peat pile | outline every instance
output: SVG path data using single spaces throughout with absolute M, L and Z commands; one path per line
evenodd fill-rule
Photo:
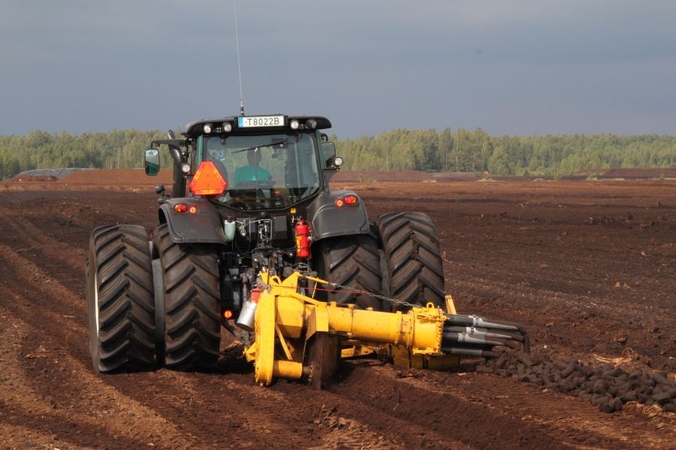
M 77 172 L 86 171 L 91 169 L 79 168 L 60 168 L 56 169 L 34 169 L 22 172 L 11 178 L 10 181 L 26 182 L 27 181 L 38 181 L 42 182 L 47 181 L 56 181 L 62 178 Z
M 547 389 L 579 397 L 592 402 L 600 411 L 610 413 L 621 410 L 626 402 L 635 402 L 649 406 L 657 405 L 667 412 L 676 412 L 676 383 L 670 380 L 665 372 L 649 373 L 638 369 L 628 372 L 610 364 L 605 364 L 599 367 L 588 366 L 575 359 L 552 359 L 546 355 L 534 357 L 521 353 L 505 353 L 498 358 L 477 366 L 477 372 L 495 374 L 516 379 L 520 381 L 532 383 Z

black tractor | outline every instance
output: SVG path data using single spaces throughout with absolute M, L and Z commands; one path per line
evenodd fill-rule
M 167 139 L 153 141 L 145 153 L 145 171 L 149 176 L 160 173 L 160 147 L 167 146 L 173 162 L 173 186 L 170 194 L 161 184 L 156 190 L 159 195 L 158 226 L 149 233 L 142 226 L 125 224 L 96 227 L 91 236 L 86 271 L 91 356 L 95 370 L 102 373 L 151 370 L 162 366 L 183 371 L 215 369 L 219 360 L 222 327 L 244 340 L 250 329 L 246 311 L 258 294 L 261 271 L 284 279 L 294 273 L 330 281 L 326 286 L 307 280 L 298 289 L 318 300 L 383 311 L 405 310 L 420 304 L 444 305 L 444 279 L 439 240 L 431 220 L 425 214 L 406 212 L 389 213 L 370 221 L 363 200 L 354 192 L 330 189 L 330 180 L 343 163 L 324 131 L 332 126 L 326 117 L 274 115 L 264 116 L 241 115 L 190 123 L 179 139 L 170 131 Z

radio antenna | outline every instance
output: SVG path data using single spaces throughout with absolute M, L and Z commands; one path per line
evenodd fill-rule
M 236 38 L 237 65 L 238 71 L 239 86 L 240 96 L 240 115 L 244 115 L 243 90 L 242 84 L 241 67 L 240 59 L 239 40 L 238 24 L 237 13 L 237 1 L 233 0 L 235 24 Z

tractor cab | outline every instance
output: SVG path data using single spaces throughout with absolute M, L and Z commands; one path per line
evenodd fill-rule
M 272 115 L 268 116 L 236 116 L 215 120 L 201 120 L 189 124 L 184 134 L 186 140 L 175 142 L 188 151 L 171 153 L 180 158 L 181 173 L 188 195 L 209 197 L 213 201 L 231 208 L 247 211 L 279 209 L 287 208 L 314 197 L 322 191 L 328 190 L 328 179 L 339 167 L 341 160 L 335 157 L 335 147 L 321 130 L 331 127 L 329 120 L 323 117 Z M 157 172 L 157 152 L 152 148 L 146 152 L 146 173 L 152 174 Z M 169 141 L 156 141 L 159 145 Z
M 318 146 L 313 134 L 293 132 L 294 133 L 270 133 L 262 135 L 232 135 L 200 136 L 203 161 L 211 161 L 225 182 L 225 188 L 222 194 L 215 197 L 217 201 L 235 208 L 248 210 L 286 208 L 318 193 L 323 183 L 317 158 Z M 195 183 L 198 190 L 200 184 Z

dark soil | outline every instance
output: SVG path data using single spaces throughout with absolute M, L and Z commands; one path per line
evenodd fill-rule
M 83 272 L 90 230 L 98 225 L 135 222 L 151 230 L 157 221 L 156 182 L 171 183 L 167 172 L 158 179 L 147 179 L 141 171 L 85 171 L 55 181 L 5 182 L 0 188 L 0 448 L 210 449 L 214 448 L 551 449 L 564 448 L 597 449 L 676 448 L 676 415 L 671 408 L 676 400 L 676 314 L 676 180 L 516 181 L 439 180 L 429 176 L 417 182 L 382 182 L 373 173 L 354 178 L 339 173 L 333 186 L 355 190 L 363 197 L 372 218 L 391 211 L 421 211 L 432 217 L 442 241 L 447 293 L 452 294 L 459 312 L 521 323 L 530 333 L 532 352 L 527 356 L 514 353 L 496 361 L 466 360 L 453 371 L 402 370 L 381 361 L 366 359 L 347 362 L 338 382 L 323 392 L 295 382 L 279 381 L 265 389 L 254 384 L 252 372 L 245 368 L 213 374 L 160 371 L 139 374 L 95 375 L 89 359 Z

